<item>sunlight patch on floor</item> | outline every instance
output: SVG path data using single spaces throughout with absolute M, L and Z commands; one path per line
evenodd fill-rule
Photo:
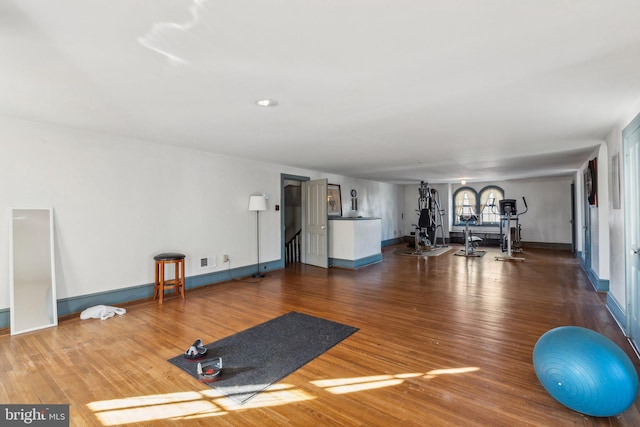
M 460 374 L 478 371 L 479 367 L 465 367 L 461 368 L 453 368 L 432 370 L 426 373 L 409 373 L 390 375 L 381 375 L 362 377 L 332 379 L 312 381 L 312 384 L 334 394 L 342 394 L 393 386 L 403 383 L 405 379 L 420 377 L 428 379 L 434 378 L 440 375 L 447 375 Z
M 87 405 L 95 414 L 102 425 L 108 426 L 167 419 L 180 419 L 191 418 L 197 415 L 198 417 L 223 415 L 227 412 L 213 402 L 204 399 L 200 393 L 194 392 L 174 393 L 163 395 L 140 396 L 131 398 L 92 402 Z
M 316 397 L 290 384 L 274 384 L 256 395 L 242 405 L 226 397 L 221 397 L 218 393 L 213 390 L 201 392 L 204 395 L 212 396 L 220 406 L 229 411 L 276 406 L 302 401 L 315 399 Z
M 223 397 L 212 389 L 195 392 L 172 393 L 161 395 L 138 396 L 130 398 L 91 402 L 86 406 L 92 410 L 102 425 L 109 426 L 146 422 L 165 419 L 174 420 L 192 419 L 224 415 L 232 411 L 280 405 L 307 400 L 314 399 L 315 397 L 288 384 L 275 384 L 257 395 L 242 406 L 229 398 Z
M 434 378 L 440 375 L 452 375 L 473 372 L 480 370 L 480 368 L 476 367 L 462 367 L 464 368 L 459 368 L 439 369 L 430 371 L 425 374 L 425 378 Z
M 351 393 L 374 389 L 388 387 L 397 385 L 401 384 L 405 380 L 401 379 L 387 379 L 385 380 L 379 379 L 374 381 L 366 380 L 346 385 L 330 387 L 326 388 L 325 390 L 331 393 L 336 394 L 342 394 Z
M 290 384 L 274 384 L 252 398 L 242 405 L 220 394 L 213 389 L 190 392 L 182 392 L 90 402 L 87 406 L 104 426 L 108 426 L 147 422 L 157 420 L 181 420 L 220 416 L 234 411 L 277 406 L 314 399 L 317 397 Z M 438 369 L 423 373 L 406 373 L 347 378 L 339 378 L 310 381 L 313 385 L 333 394 L 343 394 L 394 386 L 401 384 L 407 379 L 416 378 L 431 379 L 441 375 L 456 375 L 479 371 L 479 367 L 463 367 L 459 368 Z
M 157 395 L 151 395 L 134 397 L 123 399 L 116 399 L 104 401 L 98 401 L 90 403 L 87 406 L 92 410 L 97 412 L 101 411 L 105 411 L 135 407 L 145 407 L 170 403 L 182 402 L 201 399 L 201 393 L 197 392 L 182 392 L 178 393 L 173 393 Z

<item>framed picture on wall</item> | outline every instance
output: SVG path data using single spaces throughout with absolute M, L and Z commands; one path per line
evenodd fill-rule
M 589 161 L 587 169 L 585 172 L 585 188 L 587 195 L 589 205 L 593 206 L 597 206 L 597 158 L 593 158 L 595 159 Z
M 342 212 L 341 195 L 340 185 L 332 184 L 328 184 L 327 189 L 327 212 L 329 216 L 342 216 Z

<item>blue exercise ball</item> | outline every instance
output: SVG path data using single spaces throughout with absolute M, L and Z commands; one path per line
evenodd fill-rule
M 614 416 L 624 411 L 633 404 L 638 393 L 639 384 L 636 370 L 629 358 L 617 345 L 604 336 L 591 330 L 573 326 L 565 326 L 550 330 L 541 336 L 534 347 L 533 362 L 536 374 L 542 385 L 553 398 L 572 410 L 588 415 L 601 417 Z

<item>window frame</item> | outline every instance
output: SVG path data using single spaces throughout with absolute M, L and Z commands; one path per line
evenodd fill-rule
M 503 200 L 505 197 L 504 189 L 497 185 L 491 184 L 483 187 L 478 192 L 475 188 L 468 186 L 463 186 L 457 189 L 453 193 L 452 203 L 453 221 L 453 226 L 465 226 L 464 222 L 460 220 L 460 216 L 458 212 L 459 207 L 456 203 L 459 193 L 466 192 L 472 194 L 475 200 L 469 204 L 474 210 L 475 214 L 478 218 L 478 220 L 468 225 L 472 226 L 481 227 L 481 226 L 492 227 L 498 226 L 501 220 L 498 212 L 497 214 L 496 221 L 485 221 L 485 214 L 482 213 L 481 206 L 483 195 L 490 191 L 494 191 L 498 193 L 494 204 L 498 205 L 499 200 Z M 489 215 L 495 215 L 493 212 Z
M 499 225 L 501 220 L 498 205 L 499 207 L 499 201 L 504 199 L 504 190 L 500 187 L 496 185 L 487 185 L 478 192 L 478 196 L 479 212 L 478 216 L 482 225 L 490 226 L 494 226 Z M 488 215 L 483 212 L 482 203 L 483 195 L 489 191 L 494 191 L 498 194 L 494 201 L 494 205 L 496 206 L 496 211 L 488 214 L 494 216 L 495 221 L 485 221 L 485 215 Z
M 453 226 L 462 226 L 466 224 L 460 220 L 460 216 L 458 212 L 458 207 L 456 203 L 457 197 L 459 193 L 464 192 L 468 192 L 473 195 L 474 199 L 470 204 L 477 216 L 478 208 L 478 194 L 476 190 L 472 187 L 468 186 L 464 186 L 459 188 L 454 191 L 453 196 L 452 205 L 453 203 L 452 211 L 454 216 L 453 221 Z

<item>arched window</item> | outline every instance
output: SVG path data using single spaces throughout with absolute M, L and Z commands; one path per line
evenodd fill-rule
M 473 215 L 477 215 L 478 209 L 478 199 L 476 191 L 470 187 L 461 187 L 454 192 L 453 199 L 453 212 L 455 212 L 454 225 L 460 225 L 464 224 L 460 217 L 463 216 L 468 217 Z
M 480 223 L 484 225 L 490 225 L 499 224 L 500 220 L 499 201 L 504 199 L 504 193 L 503 189 L 497 186 L 491 185 L 483 188 L 479 193 L 480 213 Z

